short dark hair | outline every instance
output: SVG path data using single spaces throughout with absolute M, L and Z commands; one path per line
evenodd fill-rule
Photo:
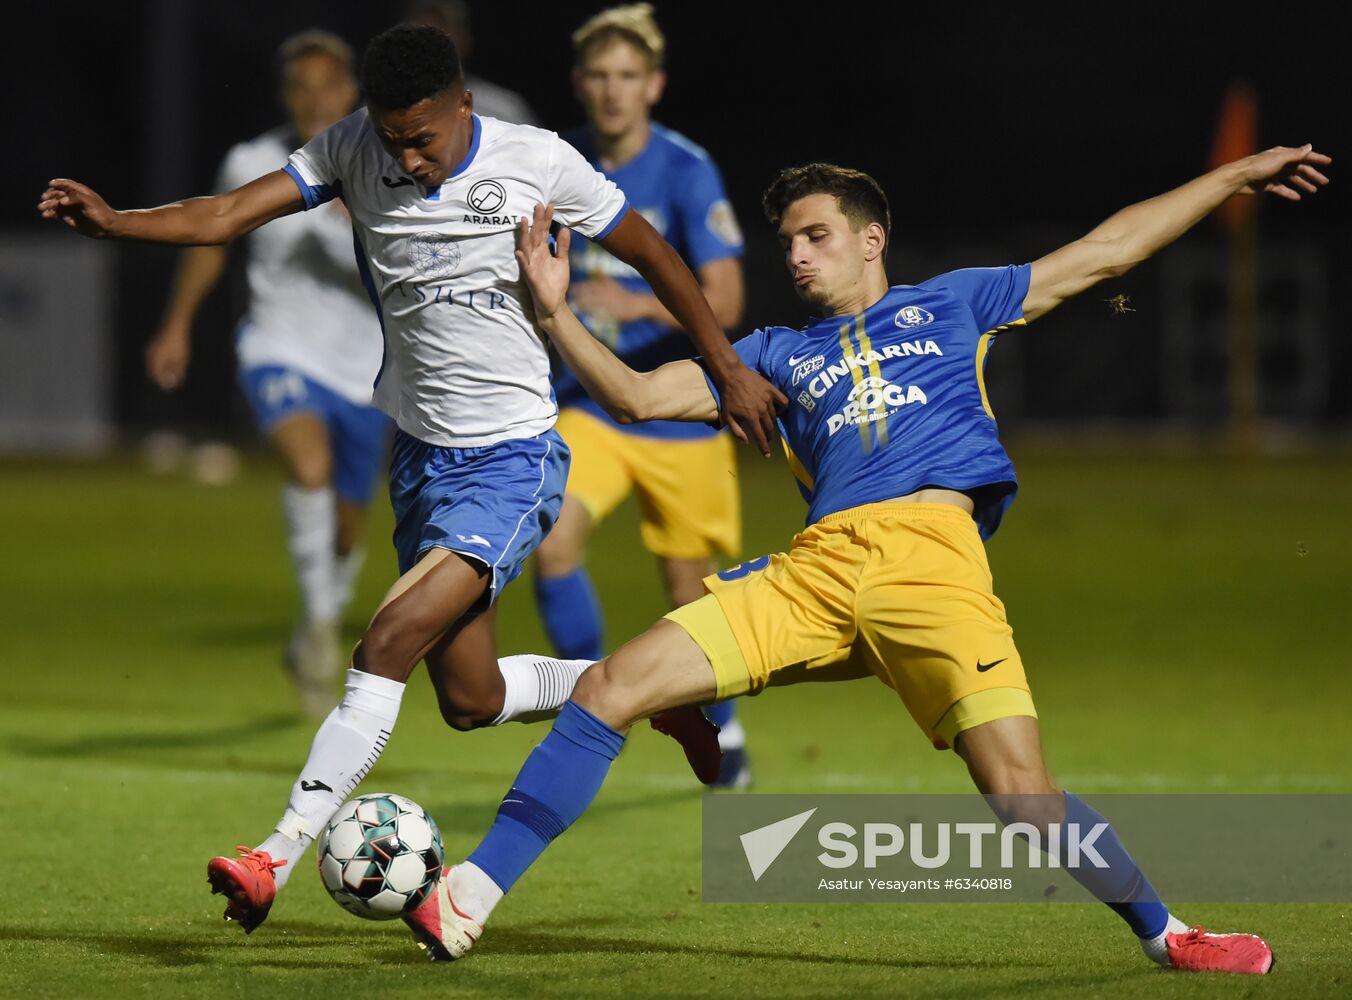
M 781 171 L 765 192 L 762 202 L 766 218 L 777 227 L 789 205 L 812 194 L 829 194 L 835 198 L 839 208 L 856 231 L 873 221 L 884 227 L 885 241 L 890 242 L 891 219 L 887 197 L 875 179 L 863 172 L 827 163 L 811 163 L 806 165 L 787 168 Z
M 364 100 L 377 107 L 388 110 L 400 110 L 442 93 L 463 80 L 460 58 L 453 40 L 443 31 L 427 26 L 397 25 L 376 36 L 367 46 L 362 64 L 361 83 Z

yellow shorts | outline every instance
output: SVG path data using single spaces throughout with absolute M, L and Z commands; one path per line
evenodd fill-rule
M 708 656 L 716 674 L 719 700 L 760 691 L 765 687 L 811 680 L 839 680 L 875 674 L 898 693 L 914 720 L 939 749 L 951 747 L 958 732 L 1005 716 L 1036 716 L 1024 669 L 1001 603 L 995 596 L 984 548 L 973 519 L 959 508 L 944 504 L 875 503 L 828 515 L 795 537 L 788 553 L 762 557 L 705 580 L 709 595 L 666 615 L 690 634 Z
M 568 407 L 560 412 L 556 427 L 573 454 L 565 493 L 579 500 L 596 523 L 602 520 L 634 490 L 638 495 L 641 512 L 641 538 L 646 548 L 660 556 L 679 559 L 707 558 L 716 551 L 735 557 L 741 550 L 741 526 L 734 446 L 729 433 L 692 440 L 668 440 L 622 432 L 583 410 Z

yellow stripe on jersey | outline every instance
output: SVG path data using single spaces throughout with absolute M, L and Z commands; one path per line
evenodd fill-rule
M 879 418 L 872 423 L 876 429 L 878 446 L 886 446 L 888 442 L 887 422 L 885 416 L 887 404 L 881 393 L 878 393 L 873 409 Z M 862 356 L 867 358 L 872 352 L 871 342 L 867 334 L 865 315 L 861 313 L 856 320 L 856 330 Z M 876 358 L 868 361 L 870 375 L 881 383 L 882 379 L 880 364 Z
M 780 437 L 790 471 L 795 477 L 810 493 L 814 487 L 813 478 L 789 444 L 786 438 Z
M 863 379 L 863 375 L 858 365 L 850 365 L 847 359 L 856 353 L 851 341 L 850 325 L 852 321 L 848 321 L 840 327 L 839 336 L 843 362 L 850 371 L 855 390 L 855 397 L 858 398 L 858 391 Z M 872 440 L 868 422 L 860 420 L 857 424 L 860 436 L 861 447 L 867 456 L 873 449 Z
M 987 391 L 984 381 L 984 365 L 990 344 L 996 335 L 1014 327 L 1026 325 L 1026 320 L 1021 318 L 1010 323 L 996 328 L 983 334 L 979 339 L 976 354 L 976 377 L 979 389 L 981 402 L 985 411 L 992 419 L 996 419 L 989 401 Z

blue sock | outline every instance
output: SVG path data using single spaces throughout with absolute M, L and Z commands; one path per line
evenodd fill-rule
M 703 711 L 707 718 L 721 728 L 726 727 L 735 717 L 735 700 L 728 700 L 704 706 Z
M 598 660 L 603 657 L 602 638 L 602 613 L 589 578 L 584 568 L 580 567 L 566 576 L 549 578 L 537 575 L 535 581 L 536 602 L 547 634 L 560 658 Z
M 530 753 L 512 787 L 503 800 L 488 834 L 469 858 L 506 893 L 553 840 L 578 819 L 593 800 L 626 738 L 571 700 L 565 703 L 548 736 Z
M 1125 920 L 1139 938 L 1152 938 L 1163 932 L 1168 920 L 1168 909 L 1160 900 L 1153 887 L 1122 844 L 1109 824 L 1093 843 L 1093 847 L 1108 865 L 1106 869 L 1089 866 L 1066 869 L 1078 882 Z M 1061 863 L 1067 862 L 1068 824 L 1079 824 L 1081 838 L 1096 824 L 1108 822 L 1103 816 L 1076 796 L 1066 791 L 1065 795 L 1066 815 L 1060 831 Z

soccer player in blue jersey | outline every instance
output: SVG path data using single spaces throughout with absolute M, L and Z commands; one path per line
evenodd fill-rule
M 446 869 L 436 893 L 408 919 L 416 940 L 437 959 L 457 958 L 473 947 L 495 903 L 592 801 L 634 722 L 671 708 L 758 692 L 770 685 L 874 675 L 896 691 L 912 718 L 938 749 L 954 748 L 1003 820 L 1056 825 L 1064 858 L 1068 825 L 1107 827 L 1096 842 L 1109 867 L 1070 869 L 1082 884 L 1124 919 L 1151 960 L 1181 970 L 1265 973 L 1273 962 L 1269 945 L 1252 934 L 1210 934 L 1171 915 L 1104 818 L 1076 796 L 1056 789 L 1044 763 L 1033 700 L 1002 604 L 995 595 L 982 541 L 996 530 L 1017 489 L 1014 469 L 999 440 L 981 374 L 992 342 L 1106 278 L 1121 274 L 1174 240 L 1232 195 L 1267 191 L 1295 201 L 1328 181 L 1319 169 L 1331 160 L 1308 147 L 1275 149 L 1227 164 L 1168 193 L 1117 212 L 1086 236 L 1028 265 L 958 270 L 915 285 L 889 286 L 884 261 L 891 230 L 887 200 L 875 181 L 859 172 L 819 163 L 782 172 L 764 198 L 795 288 L 825 318 L 801 330 L 772 326 L 735 344 L 739 355 L 793 398 L 779 425 L 809 510 L 808 524 L 787 553 L 757 559 L 707 581 L 711 593 L 674 612 L 583 674 L 548 737 L 529 755 L 484 839 L 465 863 Z M 697 361 L 682 361 L 637 374 L 588 335 L 565 305 L 568 266 L 551 257 L 544 238 L 548 212 L 539 209 L 518 250 L 542 326 L 591 392 L 621 420 L 713 418 L 718 396 Z
M 373 382 L 382 357 L 380 328 L 369 306 L 352 250 L 351 224 L 340 200 L 315 212 L 293 215 L 251 235 L 247 240 L 249 307 L 235 334 L 240 382 L 258 424 L 284 460 L 289 480 L 281 493 L 287 538 L 301 592 L 302 614 L 284 656 L 306 715 L 322 719 L 334 706 L 344 653 L 340 645 L 340 624 L 361 565 L 360 531 L 390 437 L 390 419 L 371 403 Z M 331 33 L 311 29 L 285 40 L 278 53 L 283 99 L 290 122 L 231 148 L 219 169 L 216 191 L 231 191 L 265 172 L 353 110 L 358 97 L 351 47 Z M 166 392 L 180 387 L 190 361 L 192 327 L 199 309 L 224 272 L 228 251 L 225 246 L 201 246 L 183 252 L 160 329 L 146 349 L 148 376 Z
M 425 662 L 445 720 L 457 730 L 556 713 L 586 661 L 542 666 L 539 657 L 496 658 L 491 608 L 557 518 L 567 473 L 568 448 L 557 434 L 547 352 L 515 256 L 515 226 L 541 201 L 554 204 L 556 221 L 596 240 L 640 271 L 711 362 L 736 433 L 751 437 L 767 455 L 781 393 L 740 362 L 680 257 L 627 202 L 622 193 L 555 133 L 475 115 L 452 39 L 431 27 L 397 26 L 371 40 L 361 69 L 364 106 L 292 153 L 285 163 L 232 191 L 145 210 L 114 211 L 89 187 L 66 179 L 53 179 L 37 204 L 40 214 L 92 238 L 127 238 L 179 245 L 224 244 L 280 217 L 318 208 L 341 193 L 352 221 L 359 265 L 383 332 L 384 360 L 376 380 L 375 403 L 397 423 L 390 478 L 400 572 L 352 655 L 342 701 L 321 724 L 275 828 L 257 847 L 208 862 L 210 885 L 229 898 L 225 916 L 251 931 L 267 917 L 279 886 L 343 802 L 376 762 L 393 732 L 408 679 L 420 661 Z
M 536 598 L 546 630 L 560 657 L 599 660 L 603 654 L 601 610 L 582 560 L 591 531 L 632 491 L 639 494 L 642 544 L 657 556 L 671 608 L 701 597 L 715 552 L 736 557 L 740 548 L 740 515 L 734 451 L 730 436 L 704 424 L 667 421 L 619 424 L 590 396 L 565 366 L 554 384 L 561 409 L 557 429 L 573 453 L 560 519 L 537 550 Z M 696 274 L 716 319 L 726 330 L 738 324 L 743 310 L 742 239 L 718 170 L 706 152 L 681 135 L 650 120 L 651 109 L 663 95 L 665 41 L 648 3 L 604 9 L 573 33 L 575 89 L 589 124 L 563 136 L 620 188 L 633 206 L 672 244 Z M 572 300 L 582 324 L 631 367 L 642 371 L 692 356 L 691 344 L 639 273 L 585 237 L 571 242 Z M 716 786 L 743 788 L 751 782 L 742 729 L 735 717 L 733 700 L 705 709 L 719 726 L 724 754 Z

